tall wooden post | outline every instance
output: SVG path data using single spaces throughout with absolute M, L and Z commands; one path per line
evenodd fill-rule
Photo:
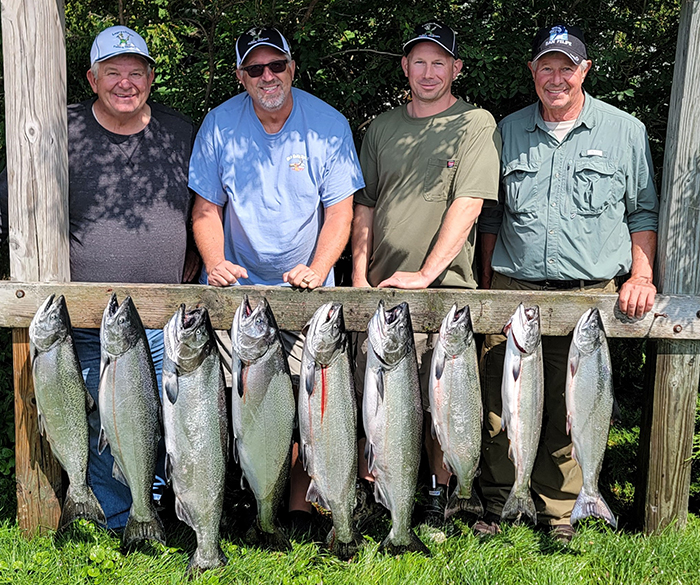
M 700 294 L 700 288 L 700 156 L 700 101 L 697 94 L 700 83 L 700 0 L 684 0 L 681 13 L 667 133 L 662 191 L 657 269 L 657 287 L 665 294 Z M 646 480 L 637 502 L 643 506 L 644 529 L 647 534 L 663 528 L 675 520 L 678 528 L 684 527 L 687 519 L 690 479 L 690 463 L 696 403 L 700 378 L 700 342 L 660 340 L 657 345 L 653 397 L 647 417 L 650 422 L 639 442 L 648 445 L 642 465 Z
M 69 281 L 67 116 L 64 8 L 62 0 L 2 0 L 2 26 L 6 105 L 7 165 L 8 170 L 10 263 L 12 279 L 20 281 Z M 61 511 L 57 496 L 61 486 L 61 469 L 51 455 L 48 443 L 39 438 L 29 355 L 27 329 L 14 329 L 13 334 L 14 380 L 15 384 L 16 469 L 19 525 L 28 535 L 57 527 Z

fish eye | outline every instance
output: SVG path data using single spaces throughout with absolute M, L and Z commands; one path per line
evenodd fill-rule
M 118 320 L 118 322 L 120 325 L 125 323 L 125 319 L 122 315 Z

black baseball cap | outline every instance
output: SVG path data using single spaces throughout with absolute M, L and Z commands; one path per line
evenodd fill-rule
M 427 41 L 431 41 L 439 45 L 453 57 L 458 59 L 457 54 L 456 33 L 450 28 L 438 22 L 429 22 L 415 27 L 413 37 L 403 45 L 403 52 L 406 56 L 417 43 Z
M 236 47 L 237 67 L 240 68 L 246 57 L 252 50 L 260 46 L 269 46 L 278 50 L 287 56 L 291 61 L 291 50 L 289 44 L 281 32 L 274 28 L 262 27 L 253 27 L 238 38 L 236 42 Z
M 534 37 L 532 48 L 532 56 L 531 61 L 533 62 L 546 53 L 557 51 L 563 53 L 571 59 L 577 65 L 583 61 L 588 59 L 586 45 L 583 31 L 579 27 L 561 23 L 552 26 L 541 28 Z

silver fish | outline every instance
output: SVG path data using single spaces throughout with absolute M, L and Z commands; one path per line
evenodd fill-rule
M 276 515 L 289 473 L 292 435 L 295 415 L 295 402 L 289 370 L 278 327 L 267 301 L 264 297 L 253 311 L 246 295 L 235 314 L 231 333 L 232 349 L 232 421 L 234 440 L 234 454 L 241 467 L 243 474 L 257 501 L 258 513 L 256 524 L 247 534 L 248 541 L 261 541 L 268 546 L 280 550 L 292 549 L 289 540 L 276 525 Z
M 343 560 L 352 557 L 363 541 L 352 525 L 352 515 L 355 502 L 355 487 L 357 472 L 357 438 L 356 431 L 357 413 L 350 353 L 350 346 L 344 323 L 342 304 L 328 302 L 320 307 L 309 322 L 302 357 L 298 415 L 301 441 L 300 450 L 304 466 L 311 479 L 306 499 L 311 502 L 316 502 L 332 512 L 333 528 L 327 537 L 331 550 Z
M 423 415 L 414 340 L 408 305 L 404 302 L 387 312 L 381 300 L 378 308 L 368 324 L 368 343 L 363 402 L 363 417 L 367 436 L 366 453 L 370 473 L 375 477 L 375 498 L 391 512 L 392 528 L 380 547 L 394 554 L 407 551 L 431 554 L 410 527 L 421 453 Z
M 583 476 L 583 487 L 575 503 L 570 520 L 572 524 L 586 517 L 593 516 L 602 518 L 615 528 L 617 524 L 614 514 L 599 492 L 598 480 L 606 447 L 613 407 L 612 369 L 609 351 L 602 321 L 598 309 L 589 309 L 579 320 L 574 331 L 569 352 L 565 395 L 567 410 L 567 430 L 571 436 L 573 444 L 572 456 L 581 467 Z
M 187 311 L 182 305 L 164 328 L 163 393 L 163 416 L 166 452 L 166 473 L 174 488 L 176 514 L 196 532 L 197 548 L 189 563 L 188 572 L 201 571 L 225 565 L 227 560 L 219 545 L 219 531 L 223 505 L 228 441 L 228 427 L 225 385 L 221 363 L 208 313 L 204 307 Z
M 87 420 L 88 410 L 93 410 L 96 406 L 86 388 L 73 341 L 71 324 L 64 297 L 51 295 L 43 303 L 31 321 L 29 331 L 34 387 L 38 416 L 39 431 L 48 439 L 54 455 L 68 475 L 69 483 L 59 522 L 59 531 L 78 518 L 85 518 L 101 524 L 106 524 L 105 515 L 91 488 L 87 485 L 87 472 L 89 453 L 89 430 Z
M 442 448 L 445 468 L 457 477 L 457 487 L 449 499 L 445 513 L 446 518 L 460 510 L 482 515 L 483 507 L 477 495 L 472 489 L 474 479 L 477 474 L 480 457 L 483 412 L 478 367 L 478 361 L 471 320 L 468 306 L 458 311 L 454 304 L 441 324 L 438 340 L 435 346 L 431 363 L 429 395 L 432 420 L 432 432 Z
M 534 503 L 530 493 L 530 479 L 538 448 L 543 413 L 544 393 L 543 359 L 542 354 L 539 307 L 525 308 L 521 303 L 504 329 L 507 336 L 502 384 L 502 428 L 507 430 L 509 442 L 509 456 L 515 467 L 515 481 L 501 514 L 503 520 L 519 520 L 524 513 L 535 525 L 537 516 Z
M 130 487 L 132 499 L 130 514 L 122 538 L 124 548 L 142 540 L 149 539 L 165 543 L 164 529 L 152 501 L 152 485 L 154 481 L 158 442 L 161 437 L 160 421 L 161 409 L 155 372 L 143 324 L 131 298 L 127 296 L 120 307 L 115 294 L 113 294 L 104 312 L 100 331 L 101 357 L 99 392 L 99 407 L 101 426 L 98 448 L 100 454 L 109 444 L 114 460 L 113 477 Z

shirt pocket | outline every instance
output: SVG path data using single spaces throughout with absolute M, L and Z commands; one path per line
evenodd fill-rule
M 505 206 L 513 213 L 526 213 L 536 211 L 537 203 L 537 176 L 540 169 L 540 162 L 536 160 L 531 160 L 519 159 L 507 164 L 504 169 L 503 178 L 503 186 L 505 198 Z
M 573 172 L 573 184 L 571 192 L 573 201 L 574 211 L 580 215 L 589 216 L 599 215 L 623 194 L 624 187 L 621 194 L 619 187 L 624 185 L 615 179 L 617 170 L 616 166 L 612 160 L 606 157 L 597 156 L 593 157 L 588 156 L 575 161 Z
M 447 200 L 454 178 L 457 166 L 459 161 L 455 159 L 445 159 L 429 158 L 424 183 L 423 195 L 425 200 L 435 202 Z

